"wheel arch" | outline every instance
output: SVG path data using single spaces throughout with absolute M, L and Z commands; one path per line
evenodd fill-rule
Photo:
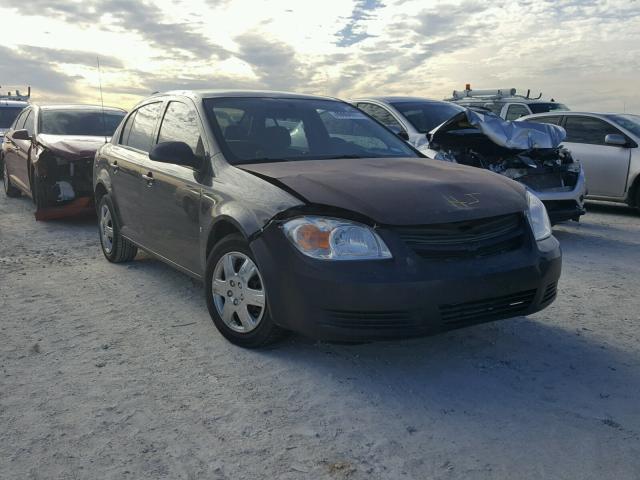
M 629 190 L 628 195 L 627 202 L 629 206 L 640 208 L 640 173 L 637 173 L 634 179 L 632 179 L 631 186 Z
M 238 222 L 230 216 L 222 216 L 213 223 L 210 228 L 207 237 L 205 252 L 205 262 L 209 255 L 216 244 L 225 237 L 232 234 L 240 234 L 247 240 L 247 236 Z

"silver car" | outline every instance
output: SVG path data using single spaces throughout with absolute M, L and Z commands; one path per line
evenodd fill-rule
M 423 153 L 428 149 L 427 133 L 450 118 L 465 109 L 452 103 L 444 101 L 431 100 L 418 97 L 385 96 L 383 97 L 371 97 L 352 99 L 351 103 L 377 120 Z
M 566 139 L 562 144 L 582 163 L 587 179 L 588 199 L 602 200 L 625 203 L 640 208 L 640 152 L 638 148 L 640 141 L 640 116 L 631 114 L 576 112 L 549 112 L 549 113 L 526 116 L 522 120 L 560 125 L 566 130 Z

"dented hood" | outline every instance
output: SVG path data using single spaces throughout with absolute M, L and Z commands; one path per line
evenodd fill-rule
M 110 138 L 102 136 L 76 136 L 58 135 L 40 134 L 38 137 L 38 143 L 56 155 L 69 160 L 73 160 L 82 158 L 93 157 L 98 148 L 106 143 Z
M 524 187 L 516 182 L 494 173 L 469 167 L 421 158 L 375 158 L 369 159 L 312 160 L 242 165 L 238 167 L 294 193 L 309 204 L 329 206 L 347 210 L 363 215 L 380 224 L 393 225 L 417 225 L 461 221 L 505 214 L 526 210 L 526 200 Z
M 494 114 L 486 114 L 467 109 L 453 117 L 431 132 L 431 141 L 439 145 L 439 136 L 454 130 L 470 129 L 469 133 L 477 133 L 477 129 L 497 145 L 508 149 L 521 150 L 557 148 L 567 135 L 563 127 L 551 124 L 522 121 L 514 122 L 505 120 Z

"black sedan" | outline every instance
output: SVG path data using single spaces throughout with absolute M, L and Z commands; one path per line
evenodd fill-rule
M 491 172 L 427 159 L 365 113 L 344 102 L 329 98 L 274 92 L 183 92 L 156 94 L 137 105 L 95 157 L 94 184 L 103 253 L 112 262 L 131 261 L 140 248 L 193 277 L 203 280 L 207 305 L 215 325 L 227 339 L 244 347 L 258 347 L 273 341 L 289 330 L 325 340 L 364 341 L 394 337 L 410 337 L 535 312 L 552 303 L 561 269 L 561 254 L 542 203 L 518 183 Z

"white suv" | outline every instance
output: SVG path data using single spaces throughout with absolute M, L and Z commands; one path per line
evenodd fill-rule
M 473 107 L 486 109 L 507 120 L 514 121 L 521 117 L 528 115 L 559 110 L 566 111 L 570 109 L 567 106 L 552 99 L 548 101 L 541 100 L 541 95 L 535 98 L 530 98 L 530 91 L 528 91 L 526 96 L 522 95 L 516 95 L 516 88 L 483 90 L 472 90 L 468 88 L 461 91 L 454 90 L 452 97 L 447 100 L 464 107 Z

